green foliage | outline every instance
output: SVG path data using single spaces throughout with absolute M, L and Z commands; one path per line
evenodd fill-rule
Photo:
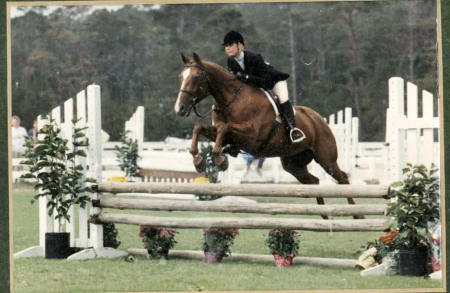
M 266 240 L 266 244 L 268 245 L 271 254 L 278 254 L 279 256 L 286 257 L 292 255 L 296 256 L 298 254 L 299 244 L 300 242 L 298 233 L 294 230 L 279 228 L 271 229 Z
M 106 223 L 108 224 L 103 224 L 103 246 L 106 247 L 118 248 L 120 246 L 121 242 L 117 240 L 118 232 L 116 228 L 114 223 Z
M 204 239 L 203 246 L 203 251 L 208 252 L 223 252 L 225 257 L 231 254 L 231 247 L 234 243 L 234 239 L 239 233 L 239 229 L 229 228 L 207 228 L 203 230 L 203 235 Z
M 210 183 L 217 183 L 218 177 L 220 170 L 214 163 L 214 159 L 212 153 L 213 144 L 204 143 L 200 143 L 200 150 L 199 154 L 203 159 L 206 165 L 205 175 L 209 180 Z M 221 196 L 215 195 L 196 195 L 197 199 L 202 200 L 214 200 L 220 198 L 221 198 Z
M 439 219 L 440 206 L 439 183 L 439 178 L 435 175 L 438 171 L 433 164 L 429 171 L 422 165 L 414 165 L 408 164 L 402 171 L 406 177 L 403 181 L 392 184 L 393 190 L 390 194 L 391 200 L 387 209 L 386 214 L 395 218 L 396 221 L 394 230 L 377 240 L 368 243 L 367 249 L 374 247 L 378 250 L 374 260 L 380 263 L 383 258 L 389 253 L 401 249 L 411 249 L 419 247 L 426 247 L 428 259 L 431 259 L 432 245 L 428 228 L 430 223 L 438 223 Z
M 153 257 L 162 257 L 167 258 L 169 250 L 174 247 L 177 242 L 175 239 L 176 231 L 175 229 L 159 227 L 155 227 L 146 225 L 141 225 L 139 229 L 139 237 L 141 237 L 144 244 L 144 246 L 147 250 L 149 255 Z
M 213 144 L 203 143 L 201 144 L 200 145 L 200 150 L 199 155 L 202 157 L 206 164 L 206 168 L 205 173 L 206 177 L 209 179 L 210 183 L 217 183 L 218 177 L 220 170 L 214 163 L 214 159 L 212 154 Z
M 115 151 L 116 157 L 119 163 L 120 169 L 121 171 L 125 172 L 127 178 L 136 177 L 138 176 L 139 168 L 137 162 L 140 158 L 138 151 L 138 141 L 127 137 L 128 132 L 122 132 L 120 138 L 121 146 L 115 146 Z
M 24 156 L 26 160 L 20 163 L 29 167 L 29 171 L 21 177 L 28 178 L 38 179 L 38 183 L 33 188 L 38 192 L 34 196 L 32 203 L 36 201 L 39 197 L 48 197 L 47 209 L 50 216 L 55 212 L 56 214 L 55 219 L 59 220 L 60 226 L 62 218 L 70 221 L 68 213 L 70 207 L 75 204 L 85 207 L 90 198 L 85 193 L 90 191 L 90 188 L 86 186 L 86 182 L 95 182 L 93 179 L 84 177 L 84 170 L 82 166 L 76 163 L 77 157 L 86 157 L 85 152 L 81 148 L 87 146 L 87 141 L 83 131 L 87 128 L 76 128 L 77 121 L 75 118 L 72 122 L 74 132 L 72 138 L 73 149 L 71 151 L 68 145 L 68 140 L 61 137 L 61 130 L 52 119 L 51 121 L 38 131 L 38 140 L 33 140 L 28 137 L 25 144 L 26 148 Z
M 429 238 L 428 227 L 428 223 L 437 223 L 439 220 L 440 205 L 439 180 L 436 174 L 437 170 L 433 165 L 428 172 L 426 167 L 422 165 L 413 166 L 409 163 L 403 171 L 406 177 L 403 181 L 398 183 L 398 188 L 393 190 L 392 195 L 393 201 L 388 206 L 387 215 L 395 217 L 397 227 L 399 234 L 394 238 L 393 242 L 395 246 L 403 248 L 412 248 L 420 246 L 426 246 L 430 249 L 431 245 Z

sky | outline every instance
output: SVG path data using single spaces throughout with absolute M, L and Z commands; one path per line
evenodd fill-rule
M 23 15 L 29 10 L 34 6 L 13 6 L 11 9 L 11 18 L 23 16 Z M 123 7 L 125 5 L 93 5 L 90 10 L 89 13 L 91 13 L 96 10 L 105 9 L 109 11 L 115 11 Z M 64 6 L 56 5 L 40 6 L 42 5 L 39 6 L 44 7 L 46 8 L 41 12 L 45 15 L 47 15 L 60 8 Z M 159 9 L 160 5 L 154 4 L 156 5 L 146 5 L 145 8 L 141 4 L 141 9 Z M 23 9 L 18 9 L 18 7 L 23 8 L 29 8 L 25 10 Z

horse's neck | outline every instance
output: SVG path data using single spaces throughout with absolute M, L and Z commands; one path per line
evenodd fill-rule
M 220 107 L 225 107 L 231 103 L 234 98 L 234 96 L 239 90 L 241 82 L 236 80 L 231 81 L 234 77 L 232 75 L 222 71 L 219 69 L 211 66 L 208 70 L 208 74 L 210 75 L 210 79 L 212 83 L 211 85 L 213 92 L 211 93 L 215 100 L 216 104 Z

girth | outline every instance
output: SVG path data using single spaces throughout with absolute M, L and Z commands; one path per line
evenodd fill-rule
M 272 124 L 272 127 L 269 133 L 263 142 L 259 147 L 258 150 L 258 152 L 260 152 L 266 148 L 270 141 L 276 133 L 278 130 L 281 124 L 280 122 L 279 122 L 275 119 Z

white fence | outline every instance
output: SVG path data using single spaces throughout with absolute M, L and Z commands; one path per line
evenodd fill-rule
M 16 257 L 45 256 L 45 233 L 50 232 L 60 232 L 59 229 L 70 233 L 70 246 L 83 247 L 95 246 L 102 241 L 103 233 L 102 226 L 96 225 L 90 225 L 90 238 L 88 238 L 88 223 L 89 213 L 93 207 L 89 205 L 83 209 L 80 207 L 72 207 L 69 213 L 71 221 L 64 223 L 60 228 L 58 222 L 54 220 L 54 216 L 49 216 L 47 209 L 47 197 L 39 197 L 39 245 L 28 248 L 13 255 Z M 101 114 L 100 87 L 97 85 L 89 85 L 86 91 L 79 92 L 76 97 L 76 117 L 80 120 L 77 125 L 79 127 L 87 127 L 85 133 L 89 141 L 89 145 L 87 149 L 87 158 L 82 158 L 76 163 L 82 165 L 87 176 L 94 178 L 101 183 L 101 171 L 102 167 L 101 152 Z M 65 138 L 69 140 L 69 147 L 71 143 L 73 131 L 72 124 L 72 118 L 74 118 L 74 103 L 73 99 L 68 99 L 64 104 L 64 117 L 61 117 L 61 107 L 56 107 L 51 111 L 50 116 L 62 129 L 61 135 Z M 41 129 L 46 122 L 40 115 L 38 118 L 38 128 Z M 78 224 L 77 226 L 74 219 L 78 219 Z M 79 214 L 75 217 L 76 209 Z M 92 197 L 96 196 L 93 192 Z
M 129 133 L 129 138 L 136 140 L 137 140 L 139 147 L 141 149 L 144 141 L 144 124 L 145 126 L 144 119 L 144 107 L 142 106 L 138 106 L 135 112 L 134 112 L 129 120 L 125 122 L 125 131 Z
M 386 135 L 386 141 L 388 144 L 388 155 L 387 160 L 389 163 L 388 168 L 389 176 L 392 178 L 402 179 L 401 169 L 408 163 L 415 164 L 423 164 L 428 167 L 433 163 L 438 166 L 440 158 L 439 149 L 434 141 L 434 130 L 439 128 L 439 118 L 434 116 L 433 102 L 433 96 L 430 92 L 423 90 L 421 97 L 421 117 L 419 109 L 419 98 L 417 86 L 409 82 L 406 85 L 406 96 L 405 93 L 405 81 L 399 77 L 394 77 L 389 80 L 389 107 L 387 110 Z

